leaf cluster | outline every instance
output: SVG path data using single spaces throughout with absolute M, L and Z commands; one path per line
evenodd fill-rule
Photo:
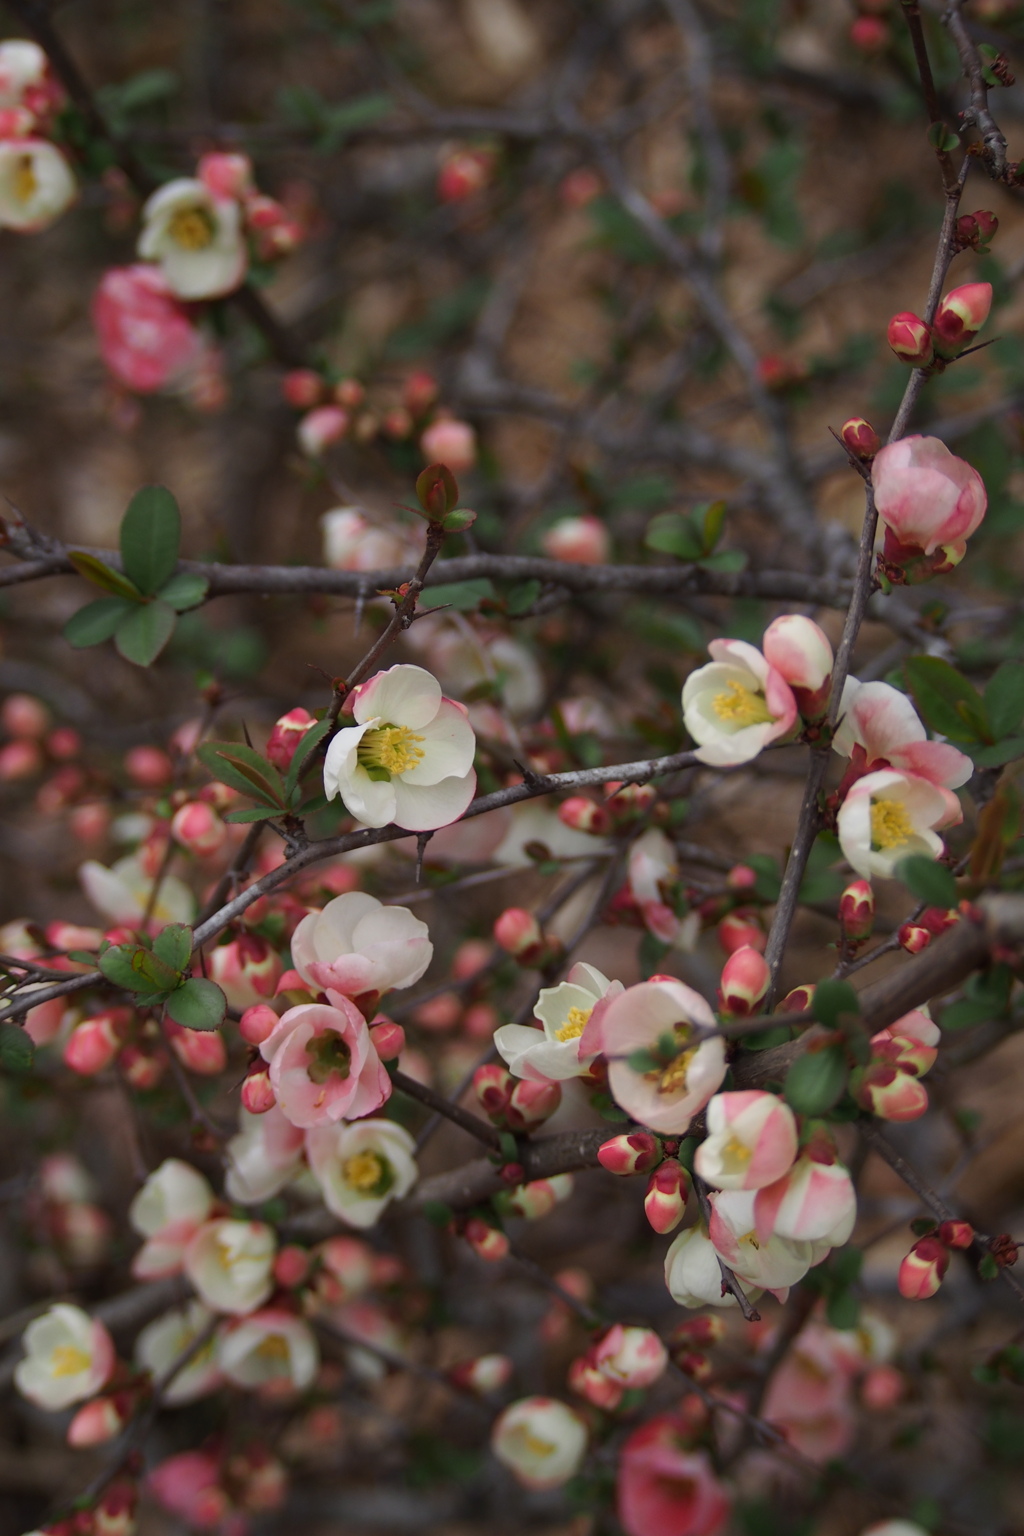
M 190 969 L 194 935 L 186 924 L 169 924 L 150 942 L 142 938 L 134 944 L 110 945 L 101 950 L 98 963 L 100 971 L 108 981 L 133 995 L 138 1006 L 153 1007 L 165 1003 L 167 1013 L 178 1025 L 195 1030 L 213 1030 L 221 1024 L 226 1010 L 226 999 L 220 987 L 211 981 L 191 976 Z

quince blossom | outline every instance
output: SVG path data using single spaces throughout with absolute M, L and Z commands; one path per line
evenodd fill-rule
M 591 1350 L 589 1357 L 600 1372 L 612 1382 L 625 1389 L 647 1388 L 663 1375 L 668 1363 L 668 1353 L 660 1338 L 651 1329 L 638 1326 L 626 1326 L 616 1323 Z
M 240 1221 L 226 1218 L 209 1222 L 198 1229 L 185 1251 L 184 1271 L 202 1301 L 214 1311 L 235 1314 L 245 1314 L 257 1309 L 269 1296 L 273 1288 L 272 1270 L 277 1240 L 272 1228 L 262 1223 Z
M 131 1226 L 147 1240 L 132 1261 L 132 1272 L 136 1279 L 153 1279 L 177 1273 L 182 1267 L 185 1249 L 198 1228 L 209 1218 L 214 1202 L 213 1192 L 206 1180 L 197 1170 L 177 1159 L 167 1159 L 147 1180 L 134 1199 L 129 1211 Z
M 134 1354 L 136 1364 L 157 1379 L 161 1378 L 212 1324 L 215 1314 L 196 1299 L 167 1312 L 142 1328 L 136 1340 Z M 170 1406 L 185 1405 L 211 1393 L 221 1385 L 222 1377 L 216 1356 L 215 1341 L 211 1336 L 161 1391 L 161 1403 Z
M 116 1360 L 113 1342 L 104 1325 L 76 1306 L 58 1302 L 27 1326 L 22 1341 L 26 1356 L 15 1366 L 14 1381 L 22 1395 L 38 1406 L 50 1411 L 62 1410 L 97 1393 L 112 1376 Z
M 890 767 L 950 789 L 961 787 L 971 776 L 974 767 L 968 756 L 949 744 L 930 740 L 911 700 L 897 689 L 883 682 L 862 683 L 850 677 L 844 685 L 839 723 L 831 745 L 837 753 L 852 760 L 852 767 L 863 773 Z
M 241 1109 L 239 1132 L 227 1143 L 226 1154 L 228 1165 L 225 1180 L 225 1191 L 229 1198 L 242 1204 L 259 1204 L 280 1192 L 298 1173 L 302 1164 L 304 1142 L 303 1131 L 291 1123 L 276 1104 L 267 1111 L 256 1115 Z
M 374 1225 L 390 1200 L 403 1198 L 415 1184 L 418 1174 L 412 1137 L 401 1127 L 386 1119 L 367 1119 L 351 1124 L 323 1126 L 307 1131 L 306 1144 L 311 1169 L 320 1186 L 325 1203 L 330 1211 L 351 1226 L 362 1229 Z
M 242 1387 L 255 1388 L 269 1383 L 288 1382 L 295 1391 L 302 1391 L 313 1383 L 319 1368 L 320 1352 L 316 1339 L 307 1323 L 292 1313 L 280 1308 L 267 1308 L 225 1326 L 217 1341 L 217 1358 L 219 1367 L 227 1379 Z
M 724 1043 L 719 1036 L 696 1040 L 694 1027 L 714 1029 L 715 1017 L 702 996 L 673 978 L 661 978 L 630 987 L 611 1001 L 593 1032 L 598 1038 L 597 1048 L 609 1056 L 609 1089 L 617 1104 L 639 1122 L 658 1132 L 685 1134 L 694 1115 L 702 1109 L 722 1082 L 726 1069 Z M 666 1059 L 641 1072 L 628 1060 L 636 1051 L 659 1052 L 664 1045 Z M 580 1048 L 585 1051 L 591 1046 L 585 1031 Z M 672 1042 L 672 1056 L 667 1053 L 668 1041 Z
M 759 1242 L 774 1236 L 798 1242 L 828 1241 L 829 1246 L 841 1246 L 849 1239 L 856 1217 L 856 1196 L 851 1177 L 845 1166 L 838 1161 L 826 1162 L 805 1153 L 794 1164 L 787 1174 L 776 1182 L 758 1191 L 754 1204 L 755 1232 Z
M 45 52 L 37 43 L 26 39 L 8 39 L 0 43 L 0 110 L 6 110 L 26 105 L 26 101 L 43 86 L 47 76 L 48 62 Z
M 438 681 L 422 668 L 399 663 L 354 689 L 351 696 L 356 725 L 339 730 L 329 744 L 324 765 L 324 788 L 328 800 L 340 795 L 350 813 L 366 825 L 379 828 L 393 822 L 410 831 L 434 830 L 458 819 L 474 797 L 476 777 L 473 767 L 475 736 L 462 706 L 442 696 Z
M 983 521 L 988 500 L 981 476 L 968 463 L 952 454 L 939 438 L 912 434 L 882 448 L 875 458 L 872 471 L 875 502 L 881 522 L 886 526 L 886 557 L 894 560 L 909 552 L 929 556 L 941 549 L 953 565 L 964 556 L 966 541 Z
M 329 1004 L 302 1004 L 287 1011 L 258 1049 L 269 1066 L 269 1076 L 281 1113 L 294 1125 L 304 1129 L 373 1113 L 391 1096 L 391 1082 L 371 1040 L 365 1020 L 354 1004 L 340 993 L 328 991 Z
M 409 552 L 398 534 L 370 523 L 357 506 L 341 506 L 321 515 L 320 526 L 322 531 L 324 563 L 333 569 L 364 571 L 372 571 L 392 568 L 406 564 Z
M 518 1400 L 505 1409 L 494 1424 L 490 1444 L 495 1455 L 526 1488 L 541 1490 L 558 1487 L 574 1476 L 581 1466 L 587 1445 L 587 1431 L 579 1415 L 557 1399 L 535 1396 Z
M 249 258 L 242 227 L 242 210 L 236 198 L 219 196 L 198 178 L 177 178 L 160 187 L 147 201 L 142 209 L 143 229 L 138 242 L 138 254 L 145 260 L 157 261 L 171 291 L 184 300 L 196 300 L 220 297 L 234 291 L 244 279 Z
M 743 1190 L 760 1189 L 775 1183 L 791 1168 L 797 1153 L 797 1128 L 793 1112 L 785 1102 L 775 1094 L 759 1091 L 741 1091 L 717 1094 L 709 1101 L 706 1113 L 708 1136 L 697 1149 L 694 1161 L 695 1170 L 704 1181 L 719 1189 Z
M 710 1194 L 711 1214 L 709 1237 L 716 1250 L 740 1280 L 761 1288 L 778 1292 L 795 1284 L 829 1251 L 830 1243 L 819 1252 L 810 1241 L 796 1242 L 773 1235 L 763 1241 L 757 1234 L 755 1214 L 756 1191 L 727 1190 Z
M 913 775 L 886 768 L 866 775 L 854 782 L 837 814 L 837 833 L 844 856 L 855 871 L 865 878 L 892 876 L 901 860 L 918 853 L 936 859 L 943 851 L 943 841 L 936 830 L 962 822 L 962 808 L 953 792 Z
M 151 266 L 137 264 L 108 270 L 101 281 L 92 303 L 92 318 L 104 363 L 117 381 L 135 393 L 152 393 L 182 381 L 197 368 L 207 347 L 202 336 L 195 327 L 186 308 L 174 294 L 162 272 Z
M 777 669 L 754 646 L 739 640 L 715 639 L 707 646 L 713 661 L 691 673 L 684 684 L 682 699 L 685 726 L 697 744 L 696 759 L 711 766 L 730 766 L 750 761 L 771 742 L 789 735 L 797 721 L 797 706 L 793 691 Z
M 140 856 L 136 853 L 122 858 L 109 868 L 93 860 L 83 862 L 78 871 L 80 882 L 88 898 L 100 913 L 114 923 L 135 926 L 142 924 L 153 887 L 153 876 L 145 871 Z M 173 875 L 165 875 L 160 882 L 156 900 L 148 924 L 150 931 L 157 931 L 170 923 L 191 923 L 195 912 L 195 899 L 185 883 Z
M 734 1295 L 723 1291 L 722 1274 L 718 1253 L 711 1241 L 706 1227 L 700 1223 L 682 1231 L 673 1241 L 666 1253 L 664 1267 L 666 1284 L 672 1298 L 678 1305 L 691 1309 L 698 1309 L 708 1305 L 720 1307 L 733 1307 L 739 1305 Z M 755 1301 L 761 1289 L 744 1287 L 749 1298 Z
M 691 1449 L 692 1431 L 682 1417 L 666 1412 L 633 1429 L 621 1448 L 617 1484 L 617 1513 L 626 1536 L 717 1536 L 729 1519 L 731 1499 L 715 1475 L 707 1451 Z
M 623 983 L 609 980 L 593 966 L 578 961 L 570 970 L 566 980 L 554 987 L 541 990 L 533 1013 L 543 1026 L 543 1034 L 532 1027 L 515 1024 L 502 1025 L 494 1034 L 495 1047 L 514 1075 L 523 1079 L 562 1081 L 586 1074 L 598 1050 L 584 1051 L 582 1037 L 592 1022 L 594 1031 L 600 1027 L 600 1019 L 611 1000 L 623 993 Z
M 291 942 L 292 960 L 301 977 L 316 989 L 332 989 L 352 998 L 370 993 L 379 995 L 394 988 L 406 988 L 422 978 L 434 954 L 427 925 L 405 907 L 383 905 L 377 898 L 363 892 L 351 891 L 334 898 L 320 911 L 311 912 L 299 922 Z
M 36 233 L 48 228 L 65 210 L 77 195 L 77 187 L 71 170 L 61 151 L 47 140 L 30 138 L 0 140 L 0 226 L 21 233 Z

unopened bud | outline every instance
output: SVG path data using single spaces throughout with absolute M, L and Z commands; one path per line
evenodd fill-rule
M 420 439 L 420 448 L 427 462 L 443 464 L 456 476 L 471 469 L 476 461 L 476 433 L 468 422 L 441 416 L 425 430 Z
M 318 458 L 330 447 L 342 439 L 347 431 L 349 423 L 348 413 L 340 407 L 332 405 L 324 405 L 311 410 L 300 422 L 297 433 L 300 446 L 305 454 L 312 458 Z
M 274 1260 L 273 1273 L 276 1283 L 286 1289 L 296 1289 L 303 1284 L 309 1274 L 312 1261 L 309 1251 L 297 1245 L 292 1244 L 280 1249 Z
M 164 1053 L 145 1049 L 135 1044 L 129 1044 L 118 1054 L 117 1065 L 125 1080 L 133 1089 L 144 1092 L 155 1088 L 164 1075 L 168 1063 Z
M 122 1394 L 112 1396 L 98 1397 L 84 1404 L 75 1414 L 67 1430 L 67 1443 L 74 1448 L 83 1448 L 106 1443 L 120 1433 L 127 1421 L 126 1403 Z
M 513 1079 L 506 1069 L 496 1064 L 488 1064 L 477 1069 L 473 1076 L 473 1088 L 480 1106 L 490 1119 L 497 1124 L 504 1125 L 513 1083 Z
M 389 1061 L 397 1059 L 405 1048 L 406 1041 L 405 1032 L 402 1026 L 383 1017 L 380 1022 L 374 1024 L 369 1031 L 370 1039 L 381 1061 Z
M 212 806 L 205 802 L 196 800 L 179 807 L 171 822 L 171 833 L 174 840 L 190 852 L 201 858 L 211 857 L 220 852 L 227 838 L 227 827 Z
M 227 1063 L 226 1047 L 220 1030 L 198 1031 L 184 1028 L 169 1022 L 165 1027 L 170 1047 L 186 1069 L 198 1075 L 214 1076 L 224 1071 Z
M 902 312 L 892 317 L 888 325 L 887 336 L 890 347 L 901 360 L 915 367 L 927 368 L 935 358 L 931 329 L 925 321 L 912 312 Z
M 619 781 L 614 781 L 607 784 L 604 790 L 608 804 L 608 810 L 614 821 L 621 822 L 636 819 L 648 812 L 654 806 L 657 796 L 657 792 L 652 785 L 624 784 Z
M 560 1084 L 554 1081 L 535 1081 L 521 1079 L 514 1082 L 509 1097 L 506 1112 L 507 1125 L 513 1130 L 524 1130 L 542 1123 L 553 1115 L 561 1103 L 562 1091 Z
M 422 416 L 439 397 L 439 384 L 434 376 L 424 371 L 417 371 L 408 376 L 402 388 L 402 402 L 406 410 L 415 418 Z
M 911 954 L 917 954 L 929 946 L 933 936 L 929 930 L 918 923 L 907 922 L 900 926 L 897 932 L 898 942 L 905 951 Z
M 601 1371 L 595 1361 L 592 1351 L 572 1361 L 567 1371 L 567 1384 L 572 1391 L 596 1407 L 608 1411 L 614 1410 L 619 1404 L 624 1394 L 624 1388 L 612 1380 Z
M 968 1249 L 974 1240 L 975 1234 L 971 1224 L 963 1220 L 954 1219 L 941 1222 L 934 1235 L 937 1239 L 951 1249 Z
M 342 1287 L 347 1298 L 362 1294 L 370 1288 L 374 1280 L 374 1255 L 368 1244 L 357 1238 L 342 1236 L 329 1239 L 322 1244 L 317 1251 L 324 1268 Z
M 166 784 L 172 779 L 174 770 L 169 756 L 158 748 L 147 746 L 139 746 L 127 751 L 124 760 L 124 768 L 129 778 L 137 785 L 144 788 L 157 788 Z
M 992 300 L 992 286 L 988 283 L 970 283 L 950 291 L 940 302 L 932 328 L 936 344 L 944 354 L 954 356 L 973 339 L 988 318 Z
M 310 369 L 294 369 L 285 375 L 281 384 L 282 394 L 287 403 L 296 409 L 308 410 L 320 403 L 324 397 L 326 386 L 322 377 Z
M 499 1262 L 507 1257 L 510 1246 L 508 1237 L 499 1229 L 478 1218 L 471 1218 L 466 1222 L 463 1232 L 464 1237 L 479 1257 L 488 1262 Z
M 333 398 L 337 404 L 349 410 L 354 410 L 363 404 L 366 394 L 365 386 L 358 380 L 348 376 L 338 381 L 333 390 Z
M 876 54 L 888 47 L 892 37 L 891 30 L 885 20 L 876 15 L 860 15 L 850 24 L 849 35 L 851 43 L 860 51 L 866 54 Z
M 597 1153 L 599 1163 L 608 1171 L 617 1175 L 625 1176 L 649 1171 L 661 1157 L 661 1147 L 654 1135 L 644 1132 L 634 1132 L 613 1137 L 601 1145 Z
M 731 955 L 743 947 L 749 947 L 758 952 L 763 953 L 767 942 L 767 936 L 755 909 L 745 908 L 726 914 L 719 923 L 716 932 L 720 946 L 727 955 Z
M 123 1043 L 127 1030 L 126 1009 L 111 1009 L 86 1019 L 75 1027 L 64 1046 L 63 1063 L 79 1075 L 94 1075 L 110 1065 Z
M 673 1230 L 683 1218 L 690 1187 L 690 1177 L 685 1168 L 674 1159 L 667 1159 L 652 1173 L 644 1203 L 645 1213 L 652 1228 L 659 1234 L 665 1234 Z
M 732 953 L 723 968 L 718 993 L 721 1012 L 732 1018 L 746 1017 L 755 1014 L 771 983 L 771 971 L 759 950 L 744 945 Z
M 859 942 L 870 937 L 874 925 L 875 902 L 873 890 L 868 880 L 856 879 L 846 886 L 840 897 L 839 911 L 843 932 L 847 940 Z
M 281 771 L 287 771 L 297 748 L 303 737 L 317 722 L 304 708 L 296 707 L 285 714 L 276 721 L 268 739 L 266 749 L 266 757 Z
M 874 458 L 881 446 L 881 440 L 872 425 L 863 418 L 851 418 L 845 422 L 840 431 L 840 436 L 847 449 L 855 458 L 867 462 Z
M 496 921 L 493 930 L 496 941 L 506 952 L 524 963 L 537 956 L 543 950 L 544 942 L 541 930 L 533 914 L 522 908 L 512 907 L 506 909 Z
M 454 1385 L 482 1396 L 499 1390 L 506 1385 L 511 1378 L 514 1369 L 512 1360 L 505 1354 L 488 1354 L 452 1367 L 447 1374 Z
M 259 1046 L 267 1039 L 279 1022 L 279 1015 L 268 1004 L 256 1004 L 248 1008 L 242 1013 L 239 1023 L 239 1031 L 243 1039 L 252 1046 Z
M 756 872 L 751 866 L 743 864 L 737 864 L 730 869 L 726 877 L 726 885 L 733 890 L 748 890 L 756 887 L 758 877 Z
M 686 1347 L 706 1349 L 722 1341 L 726 1334 L 726 1326 L 723 1319 L 716 1314 L 704 1314 L 674 1326 L 668 1340 L 670 1347 Z
M 939 1239 L 932 1235 L 919 1240 L 900 1264 L 898 1276 L 898 1287 L 900 1295 L 907 1299 L 925 1299 L 935 1294 L 938 1290 L 949 1264 L 949 1251 Z
M 270 1081 L 269 1068 L 260 1058 L 252 1063 L 247 1075 L 242 1084 L 240 1094 L 241 1104 L 249 1113 L 258 1115 L 268 1112 L 276 1104 L 276 1095 Z
M 49 710 L 41 701 L 29 694 L 17 693 L 8 696 L 0 707 L 0 723 L 7 734 L 15 738 L 36 739 L 42 738 L 47 732 L 50 722 Z
M 608 810 L 585 796 L 574 796 L 563 802 L 558 808 L 559 819 L 567 826 L 578 831 L 595 835 L 604 835 L 610 828 L 610 818 Z
M 850 1084 L 853 1095 L 860 1106 L 882 1120 L 896 1122 L 913 1121 L 926 1112 L 929 1103 L 926 1089 L 915 1076 L 887 1062 L 875 1059 L 864 1068 L 858 1069 L 851 1075 Z

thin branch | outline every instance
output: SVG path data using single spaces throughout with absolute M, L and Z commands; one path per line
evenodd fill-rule
M 479 1141 L 497 1151 L 502 1148 L 498 1131 L 487 1122 L 404 1073 L 396 1070 L 392 1074 L 392 1081 L 395 1089 L 425 1105 L 435 1113 L 457 1125 Z

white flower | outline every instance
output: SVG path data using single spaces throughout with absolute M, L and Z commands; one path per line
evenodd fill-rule
M 21 138 L 0 141 L 0 226 L 24 233 L 39 232 L 53 223 L 75 198 L 77 190 L 72 172 L 62 153 L 52 143 L 41 139 Z
M 138 242 L 138 254 L 144 259 L 157 261 L 172 292 L 187 300 L 214 298 L 230 293 L 240 285 L 245 275 L 248 259 L 242 224 L 242 210 L 237 200 L 217 198 L 199 179 L 179 178 L 164 185 L 148 199 L 142 210 L 143 229 Z
M 722 1293 L 722 1274 L 717 1253 L 702 1223 L 684 1230 L 674 1239 L 665 1256 L 665 1278 L 667 1287 L 674 1301 L 681 1306 L 695 1310 L 705 1306 L 732 1307 L 739 1304 L 730 1292 Z M 751 1300 L 755 1300 L 761 1291 L 745 1288 Z
M 505 1409 L 493 1426 L 491 1444 L 495 1456 L 527 1487 L 534 1489 L 554 1488 L 566 1482 L 580 1469 L 586 1449 L 587 1431 L 579 1416 L 560 1400 L 537 1396 L 518 1400 Z
M 357 1122 L 315 1127 L 306 1133 L 307 1152 L 313 1173 L 320 1185 L 327 1208 L 351 1226 L 361 1228 L 372 1227 L 390 1200 L 403 1197 L 412 1188 L 418 1176 L 413 1139 L 402 1127 L 386 1119 L 366 1119 Z
M 22 105 L 26 91 L 32 87 L 42 85 L 46 76 L 47 58 L 42 48 L 34 42 L 21 39 L 8 39 L 0 43 L 0 109 L 14 108 Z
M 352 891 L 333 898 L 322 911 L 311 912 L 299 922 L 291 942 L 293 965 L 315 990 L 333 989 L 349 997 L 411 986 L 423 976 L 434 953 L 427 925 L 405 907 L 386 906 L 367 893 Z
M 797 1283 L 830 1249 L 828 1243 L 821 1250 L 809 1241 L 791 1241 L 775 1235 L 766 1238 L 757 1234 L 755 1212 L 756 1191 L 751 1190 L 726 1190 L 709 1195 L 712 1208 L 709 1234 L 714 1247 L 741 1281 L 772 1291 L 784 1290 Z
M 928 781 L 890 768 L 871 772 L 854 782 L 838 812 L 837 830 L 842 852 L 853 869 L 863 877 L 890 877 L 902 859 L 919 854 L 936 859 L 943 851 L 943 842 L 935 829 L 960 823 L 963 813 L 954 792 Z
M 116 1358 L 113 1343 L 105 1327 L 77 1306 L 59 1302 L 29 1324 L 22 1338 L 25 1356 L 14 1369 L 15 1384 L 24 1397 L 44 1409 L 57 1411 L 93 1396 L 106 1384 L 113 1372 Z
M 144 1237 L 152 1237 L 172 1223 L 185 1220 L 198 1224 L 206 1220 L 213 1205 L 214 1195 L 206 1178 L 190 1165 L 178 1159 L 170 1158 L 165 1160 L 147 1179 L 134 1198 L 129 1209 L 129 1219 L 134 1230 Z
M 263 1223 L 221 1219 L 210 1222 L 199 1228 L 185 1251 L 184 1270 L 202 1301 L 214 1311 L 243 1315 L 256 1309 L 268 1298 L 273 1288 L 272 1269 L 276 1246 L 274 1231 Z
M 615 997 L 625 990 L 619 981 L 609 981 L 598 969 L 579 961 L 570 971 L 566 981 L 540 992 L 533 1014 L 543 1024 L 543 1033 L 529 1026 L 510 1024 L 502 1026 L 494 1034 L 494 1044 L 514 1076 L 535 1080 L 563 1081 L 586 1073 L 596 1053 L 581 1054 L 581 1037 L 599 1001 L 606 996 Z
M 320 519 L 323 541 L 324 564 L 334 569 L 362 571 L 382 570 L 406 564 L 409 552 L 396 532 L 372 525 L 356 506 L 342 506 L 324 513 Z
M 727 1070 L 723 1040 L 717 1035 L 695 1041 L 695 1029 L 715 1029 L 715 1017 L 706 1001 L 692 989 L 672 978 L 636 984 L 612 1000 L 598 1022 L 588 1033 L 598 1035 L 597 1048 L 609 1057 L 609 1091 L 617 1104 L 640 1123 L 659 1133 L 684 1134 L 693 1118 L 719 1088 Z M 640 1051 L 656 1058 L 648 1068 L 637 1070 L 630 1060 Z M 663 1047 L 670 1047 L 676 1054 L 662 1055 Z
M 708 643 L 712 662 L 694 671 L 686 680 L 682 694 L 684 724 L 697 745 L 696 759 L 711 766 L 728 766 L 751 761 L 769 743 L 790 733 L 797 720 L 797 705 L 792 691 L 781 675 L 753 645 L 737 640 L 718 639 Z
M 240 1131 L 227 1144 L 226 1153 L 228 1164 L 224 1189 L 229 1199 L 246 1205 L 262 1203 L 280 1192 L 300 1171 L 303 1155 L 303 1132 L 288 1121 L 276 1105 L 263 1114 L 252 1114 L 243 1109 L 240 1114 Z
M 163 1314 L 141 1330 L 136 1340 L 134 1354 L 136 1364 L 157 1379 L 163 1376 L 209 1326 L 215 1315 L 199 1301 L 194 1300 Z M 177 1406 L 193 1402 L 215 1390 L 221 1383 L 221 1372 L 216 1357 L 215 1342 L 212 1335 L 163 1390 L 161 1400 L 164 1405 Z
M 217 1357 L 224 1376 L 239 1386 L 253 1388 L 268 1382 L 288 1381 L 297 1392 L 311 1385 L 319 1368 L 320 1354 L 316 1340 L 307 1323 L 291 1313 L 278 1308 L 267 1308 L 224 1328 L 218 1340 Z
M 142 925 L 154 880 L 143 870 L 138 854 L 133 854 L 118 860 L 110 869 L 95 861 L 87 861 L 78 868 L 79 879 L 85 893 L 96 909 L 111 922 L 133 926 Z M 195 899 L 187 886 L 175 876 L 165 875 L 161 881 L 150 921 L 151 928 L 162 927 L 170 923 L 191 923 L 195 913 Z
M 339 730 L 329 743 L 324 766 L 325 795 L 331 800 L 340 794 L 349 812 L 367 826 L 380 827 L 393 823 L 412 831 L 434 830 L 458 819 L 473 797 L 477 780 L 472 766 L 476 739 L 461 705 L 443 697 L 437 680 L 420 667 L 399 663 L 352 690 L 353 712 L 357 725 Z

